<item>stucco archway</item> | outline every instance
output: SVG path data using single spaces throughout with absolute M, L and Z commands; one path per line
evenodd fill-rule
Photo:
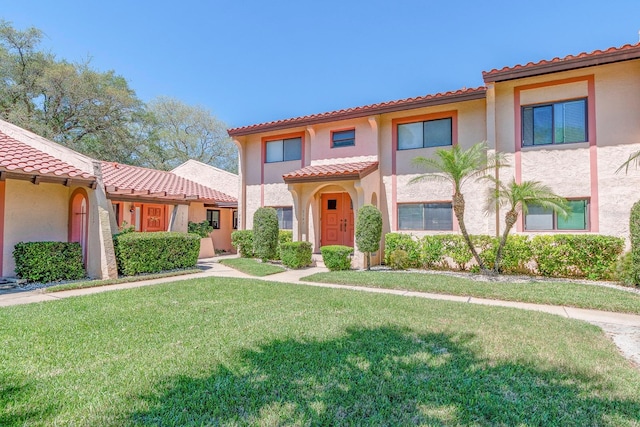
M 88 233 L 88 227 L 89 205 L 87 192 L 82 188 L 77 188 L 71 195 L 69 209 L 69 225 L 68 242 L 79 242 L 82 249 L 83 259 L 86 265 Z

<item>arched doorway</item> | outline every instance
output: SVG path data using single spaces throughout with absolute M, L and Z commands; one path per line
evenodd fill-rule
M 345 191 L 340 193 L 325 193 L 321 195 L 321 246 L 334 245 L 354 246 L 354 217 L 353 204 L 350 195 Z
M 88 199 L 86 191 L 83 189 L 76 189 L 72 194 L 70 200 L 69 231 L 69 242 L 78 242 L 81 246 L 83 255 L 83 259 L 86 264 L 86 259 L 88 232 Z

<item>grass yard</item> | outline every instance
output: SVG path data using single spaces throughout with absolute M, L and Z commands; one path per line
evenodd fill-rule
M 77 281 L 48 287 L 44 288 L 44 292 L 56 292 L 69 290 L 105 286 L 123 283 L 129 283 L 147 280 L 184 275 L 189 274 L 194 274 L 203 271 L 197 268 L 193 268 L 189 269 L 149 274 L 142 274 L 134 276 L 127 276 L 114 279 Z
M 0 426 L 97 425 L 101 426 L 250 425 L 463 425 L 640 426 L 640 372 L 629 365 L 598 327 L 542 313 L 430 300 L 237 279 L 206 278 L 0 309 Z
M 522 283 L 476 281 L 447 275 L 404 272 L 374 271 L 335 271 L 337 272 L 319 273 L 304 277 L 300 280 L 307 281 L 415 291 L 524 302 L 575 307 L 617 312 L 640 314 L 640 294 L 607 287 L 568 282 L 545 281 Z
M 286 271 L 286 269 L 277 265 L 267 263 L 263 263 L 255 259 L 247 258 L 228 258 L 220 261 L 220 263 L 237 270 L 250 275 L 260 277 L 278 273 Z

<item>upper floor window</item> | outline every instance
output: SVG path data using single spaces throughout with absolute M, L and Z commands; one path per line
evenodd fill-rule
M 446 202 L 444 203 L 432 203 L 402 204 L 398 205 L 398 228 L 401 230 L 453 230 L 453 212 L 451 203 Z
M 220 210 L 212 210 L 208 209 L 206 213 L 206 218 L 210 225 L 211 226 L 215 229 L 220 229 Z
M 568 217 L 564 218 L 551 210 L 535 205 L 529 206 L 527 214 L 525 216 L 525 231 L 532 231 L 563 230 L 588 230 L 588 200 L 585 199 L 581 200 L 568 200 L 570 211 Z
M 301 160 L 302 146 L 301 148 L 302 137 L 295 137 L 297 138 L 292 138 L 269 141 L 266 142 L 266 163 L 297 160 Z
M 587 141 L 587 99 L 582 99 L 540 105 L 526 106 L 522 107 L 522 146 L 531 146 L 557 144 L 583 142 Z
M 338 147 L 355 146 L 355 129 L 350 129 L 352 130 L 336 131 L 332 132 L 332 147 Z
M 398 139 L 398 149 L 401 150 L 452 145 L 452 118 L 444 118 L 440 119 L 403 124 L 399 124 L 397 129 Z

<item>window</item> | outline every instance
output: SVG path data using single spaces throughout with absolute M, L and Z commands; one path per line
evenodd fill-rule
M 206 218 L 210 225 L 215 229 L 220 229 L 220 211 L 218 210 L 210 210 L 208 209 L 206 214 L 207 218 Z
M 557 144 L 583 142 L 587 141 L 587 103 L 586 99 L 575 100 L 542 105 L 528 106 L 522 108 L 522 146 L 531 146 Z
M 292 207 L 276 207 L 275 210 L 276 210 L 280 229 L 288 230 L 293 229 L 293 214 Z
M 425 203 L 423 204 L 403 204 L 398 206 L 398 228 L 401 230 L 453 230 L 453 212 L 451 203 Z
M 117 227 L 121 226 L 120 209 L 120 203 L 112 203 L 112 207 L 114 211 L 116 223 L 119 226 Z
M 558 215 L 551 210 L 538 206 L 529 206 L 528 212 L 525 218 L 525 230 L 530 231 L 561 230 L 588 230 L 588 200 L 570 200 L 568 203 L 571 211 L 568 217 L 564 218 Z
M 355 146 L 355 129 L 350 130 L 332 132 L 332 147 L 338 147 Z
M 301 160 L 301 144 L 302 140 L 301 136 L 296 138 L 283 139 L 266 142 L 266 163 L 297 160 Z
M 238 211 L 236 210 L 235 209 L 232 213 L 232 229 L 237 229 L 238 227 Z
M 446 146 L 452 145 L 452 118 L 445 118 L 433 120 L 403 124 L 399 124 L 397 128 L 398 138 L 398 150 L 412 149 L 429 147 Z

